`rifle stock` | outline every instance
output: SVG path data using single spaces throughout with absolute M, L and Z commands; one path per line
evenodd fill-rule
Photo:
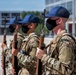
M 5 53 L 3 48 L 2 53 L 2 64 L 3 70 L 2 71 L 2 75 L 6 75 L 5 64 Z M 6 44 L 6 19 L 5 17 L 5 22 L 4 29 L 5 27 L 3 38 L 3 43 Z
M 42 30 L 39 43 L 39 48 L 43 49 L 45 47 L 41 45 L 44 44 L 44 28 L 45 16 L 45 10 L 44 8 L 43 19 Z M 37 59 L 37 63 L 36 70 L 36 75 L 42 75 L 42 63 L 40 59 Z
M 2 54 L 2 61 L 3 67 L 2 65 L 3 69 L 2 67 L 3 71 L 2 69 L 2 75 L 6 75 L 5 68 L 5 55 L 3 51 Z
M 13 55 L 12 56 L 12 66 L 14 70 L 14 71 L 13 75 L 17 75 L 18 71 L 17 68 L 18 70 L 17 66 L 18 68 L 17 64 L 18 66 L 17 57 Z M 13 48 L 17 49 L 17 32 L 15 31 L 14 35 L 13 44 Z
M 17 56 L 12 55 L 12 66 L 14 70 L 14 71 L 13 75 L 18 75 L 18 65 Z M 13 48 L 17 50 L 17 42 L 18 44 L 17 39 L 17 32 L 18 30 L 16 28 L 14 34 L 13 45 L 12 44 Z M 17 24 L 17 15 L 16 13 L 16 18 L 15 23 Z M 17 27 L 17 25 L 15 26 Z
M 40 59 L 37 59 L 37 66 L 36 71 L 36 75 L 42 75 L 42 63 Z M 44 42 L 44 37 L 42 35 L 40 38 L 39 48 L 41 48 L 41 46 Z

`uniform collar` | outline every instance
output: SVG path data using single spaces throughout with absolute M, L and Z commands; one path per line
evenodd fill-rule
M 57 34 L 53 40 L 53 43 L 56 43 L 61 36 L 65 33 L 67 33 L 67 30 L 63 30 L 58 34 Z
M 30 36 L 35 35 L 35 32 L 33 32 L 28 35 L 29 36 L 26 35 L 24 40 L 22 41 L 27 41 Z
M 33 32 L 29 34 L 28 37 L 29 37 L 36 34 L 34 33 L 36 32 Z
M 21 37 L 24 38 L 24 37 L 19 31 L 17 34 L 17 37 Z
M 67 33 L 67 30 L 63 30 L 56 36 L 59 36 L 65 33 Z

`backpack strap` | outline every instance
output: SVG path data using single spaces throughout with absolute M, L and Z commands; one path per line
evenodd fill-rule
M 61 35 L 57 42 L 57 46 L 56 47 L 58 46 L 58 42 L 60 41 L 63 36 L 68 36 L 72 38 L 72 39 L 75 43 L 76 46 L 76 39 L 74 37 L 67 33 L 65 33 Z
M 29 35 L 29 36 L 25 41 L 24 46 L 23 44 L 22 50 L 19 51 L 23 54 L 29 55 L 28 54 L 29 52 L 26 48 L 27 45 L 30 39 L 35 37 L 38 38 L 39 41 L 39 39 L 38 36 L 33 33 L 34 34 Z M 25 36 L 25 38 L 26 38 L 26 37 Z
M 39 40 L 38 36 L 34 34 L 32 34 L 32 36 L 31 34 L 26 42 L 25 49 L 26 54 L 27 53 L 28 53 L 30 52 L 26 50 L 26 47 L 31 38 L 35 38 L 34 37 L 38 38 L 38 40 Z
M 63 34 L 61 37 L 62 39 L 63 36 L 67 36 L 66 35 L 72 38 L 76 45 L 76 39 L 74 37 L 67 33 Z

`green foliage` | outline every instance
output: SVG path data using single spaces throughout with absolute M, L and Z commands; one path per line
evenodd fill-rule
M 38 24 L 38 26 L 35 31 L 36 31 L 37 35 L 40 36 L 42 28 L 42 24 Z M 49 32 L 44 24 L 44 34 L 50 33 Z
M 22 14 L 22 19 L 28 14 L 34 14 L 38 16 L 40 20 L 40 24 L 42 20 L 42 15 L 41 17 L 42 12 L 36 11 L 26 11 L 28 12 L 23 11 Z
M 41 24 L 38 24 L 38 25 L 35 31 L 37 34 L 38 35 L 40 36 L 41 30 Z

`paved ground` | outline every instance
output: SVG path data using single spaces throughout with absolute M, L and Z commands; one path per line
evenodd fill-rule
M 1 63 L 1 51 L 2 51 L 1 47 L 2 37 L 4 36 L 0 36 L 0 75 L 2 74 Z M 49 44 L 51 42 L 49 41 L 53 39 L 51 38 L 45 38 L 44 41 L 45 39 L 44 43 Z M 6 38 L 7 40 L 7 44 L 11 43 L 10 42 L 10 39 L 11 41 L 13 37 L 11 36 L 7 36 Z
M 0 75 L 2 74 L 1 62 L 1 54 L 2 48 L 1 50 L 1 45 L 3 38 L 2 40 L 3 36 L 1 34 L 0 36 Z M 9 41 L 14 37 L 10 36 L 8 36 L 6 37 L 7 41 L 7 44 L 11 42 Z

